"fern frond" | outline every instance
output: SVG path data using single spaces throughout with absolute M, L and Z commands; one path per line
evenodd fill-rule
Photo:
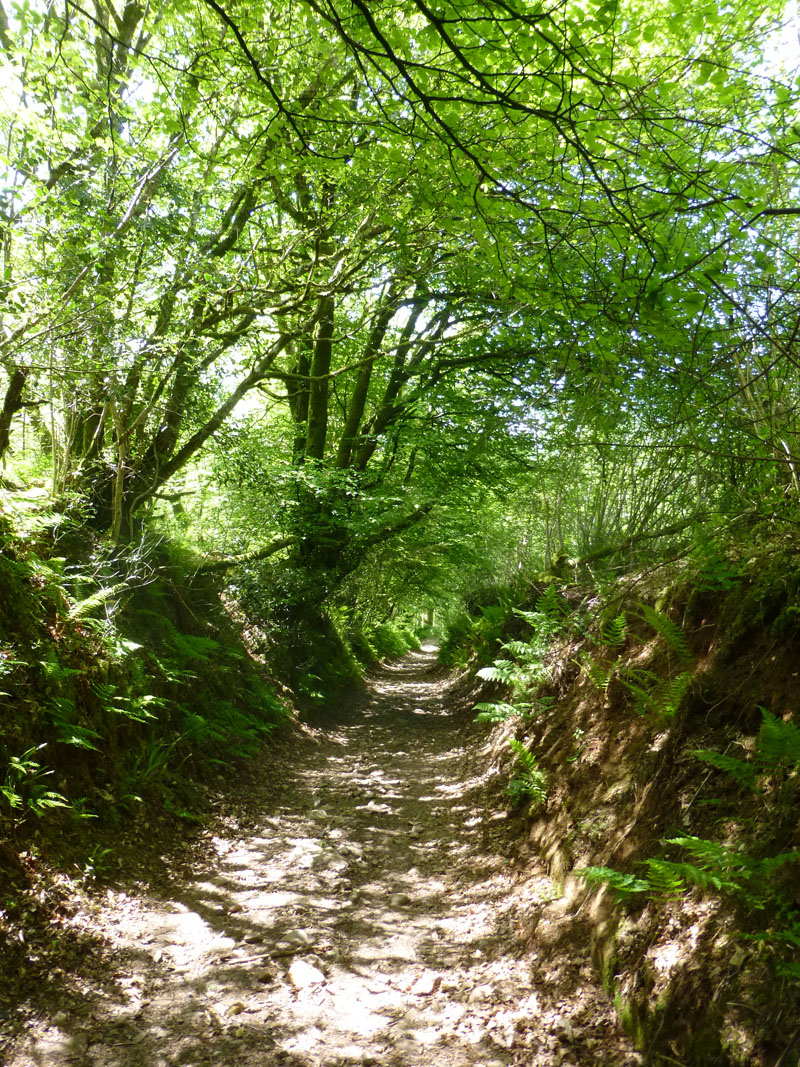
M 641 668 L 629 668 L 619 673 L 620 677 L 625 686 L 634 698 L 637 712 L 642 715 L 655 712 L 659 709 L 653 699 L 653 693 L 659 682 L 658 676 L 654 672 Z
M 746 762 L 713 750 L 697 749 L 692 752 L 692 756 L 725 772 L 730 775 L 743 785 L 749 788 L 753 788 L 756 776 L 756 769 L 752 763 Z
M 221 648 L 219 642 L 212 638 L 200 635 L 185 634 L 173 628 L 169 635 L 169 639 L 180 658 L 187 660 L 197 660 L 204 661 Z
M 668 896 L 680 895 L 686 889 L 684 865 L 675 863 L 659 858 L 652 858 L 647 860 L 647 883 L 649 891 L 659 895 Z
M 523 770 L 532 772 L 537 769 L 537 757 L 525 747 L 524 743 L 514 738 L 510 738 L 509 745 L 517 759 L 518 764 L 522 767 Z
M 601 630 L 601 636 L 603 644 L 610 647 L 622 645 L 625 641 L 627 636 L 627 620 L 625 614 L 621 613 L 604 625 Z
M 509 744 L 516 757 L 517 770 L 508 787 L 509 796 L 515 801 L 526 798 L 531 801 L 530 810 L 534 811 L 547 800 L 547 781 L 546 772 L 539 768 L 536 756 L 527 749 L 523 743 L 511 737 Z
M 692 659 L 692 653 L 685 635 L 680 627 L 660 612 L 648 605 L 642 603 L 638 607 L 642 617 L 666 643 L 670 649 L 683 661 L 687 662 Z
M 681 704 L 691 684 L 692 675 L 685 670 L 671 679 L 663 679 L 657 687 L 652 700 L 661 714 L 671 717 L 675 715 Z
M 783 764 L 789 769 L 800 766 L 800 729 L 794 722 L 784 722 L 764 707 L 760 707 L 762 714 L 762 722 L 757 739 L 756 754 L 756 762 L 763 771 L 771 772 Z
M 580 663 L 581 668 L 587 676 L 594 687 L 601 693 L 606 694 L 616 670 L 616 665 L 606 666 L 591 659 L 587 659 Z
M 520 659 L 525 660 L 537 659 L 541 657 L 542 649 L 536 645 L 528 642 L 517 640 L 513 640 L 503 644 L 501 647 Z
M 510 660 L 498 659 L 490 666 L 484 667 L 478 670 L 477 675 L 485 680 L 500 682 L 504 684 L 511 685 L 518 679 L 519 670 L 517 665 Z
M 756 861 L 752 861 L 754 872 L 768 879 L 772 877 L 778 869 L 788 863 L 800 863 L 800 851 L 794 851 L 779 854 L 771 857 L 766 857 Z
M 68 616 L 71 620 L 81 620 L 103 605 L 113 597 L 121 593 L 126 587 L 121 583 L 116 585 L 103 587 L 88 597 L 73 604 L 69 609 Z
M 551 623 L 563 623 L 567 612 L 567 607 L 565 601 L 556 588 L 555 584 L 552 583 L 547 585 L 545 589 L 536 602 L 536 610 L 548 618 Z
M 623 898 L 631 894 L 644 892 L 650 889 L 648 881 L 638 878 L 633 874 L 625 873 L 606 867 L 590 867 L 574 869 L 573 874 L 592 885 L 607 885 L 614 890 L 618 898 Z
M 747 864 L 747 857 L 742 853 L 731 849 L 719 842 L 688 835 L 670 839 L 665 843 L 681 847 L 691 854 L 702 867 L 709 868 L 718 868 L 728 870 L 741 869 Z
M 475 717 L 474 721 L 495 724 L 500 723 L 517 714 L 521 713 L 520 709 L 509 703 L 505 702 L 480 702 L 475 705 L 475 710 L 480 713 Z

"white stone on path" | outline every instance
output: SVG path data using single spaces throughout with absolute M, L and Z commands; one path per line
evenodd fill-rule
M 303 990 L 322 983 L 325 981 L 325 977 L 321 970 L 312 964 L 302 959 L 297 959 L 291 965 L 288 971 L 289 980 L 292 986 L 297 990 Z
M 485 984 L 477 986 L 470 991 L 468 998 L 468 1003 L 473 1004 L 489 1001 L 493 999 L 495 991 L 491 985 Z
M 433 994 L 440 986 L 442 982 L 442 976 L 432 972 L 426 972 L 417 979 L 412 986 L 410 992 L 415 995 L 420 996 L 428 996 Z

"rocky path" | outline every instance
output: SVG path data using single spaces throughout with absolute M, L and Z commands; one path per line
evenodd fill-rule
M 368 1063 L 399 1067 L 627 1065 L 639 1062 L 621 1037 L 608 1001 L 595 987 L 584 929 L 542 871 L 507 859 L 505 814 L 484 808 L 487 760 L 470 752 L 448 702 L 448 681 L 436 670 L 431 649 L 382 670 L 359 705 L 306 750 L 308 757 L 276 770 L 285 777 L 282 805 L 266 812 L 252 833 L 214 838 L 214 853 L 194 880 L 159 894 L 112 893 L 98 914 L 85 916 L 111 948 L 103 980 L 87 975 L 83 991 L 48 1018 L 39 1018 L 11 1053 L 10 1067 L 151 1067 L 217 1065 L 224 1067 L 328 1067 Z

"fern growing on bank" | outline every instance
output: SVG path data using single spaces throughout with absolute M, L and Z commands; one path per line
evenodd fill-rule
M 521 741 L 511 738 L 509 744 L 516 757 L 515 773 L 508 787 L 508 793 L 514 803 L 523 800 L 529 800 L 529 811 L 533 812 L 543 805 L 547 798 L 547 777 L 545 771 L 539 767 L 536 756 L 528 750 Z
M 780 951 L 800 948 L 800 912 L 792 894 L 786 892 L 776 880 L 776 875 L 789 865 L 800 865 L 800 849 L 769 856 L 755 856 L 717 841 L 690 835 L 682 835 L 665 840 L 664 844 L 680 849 L 685 854 L 681 860 L 671 860 L 659 855 L 644 861 L 646 875 L 641 877 L 607 867 L 592 866 L 574 870 L 575 874 L 591 885 L 608 885 L 619 899 L 636 894 L 649 894 L 655 897 L 679 896 L 695 888 L 734 897 L 752 915 L 763 913 L 767 916 L 766 928 L 747 936 L 752 940 L 772 945 Z M 790 796 L 785 787 L 796 785 L 800 766 L 800 730 L 794 722 L 785 722 L 761 706 L 762 720 L 752 761 L 741 760 L 713 750 L 699 749 L 693 753 L 697 758 L 724 772 L 752 792 L 763 793 L 763 781 L 779 779 L 779 789 L 772 799 L 786 811 L 795 791 Z M 784 956 L 777 963 L 778 973 L 800 980 L 800 966 Z
M 800 768 L 800 728 L 793 722 L 780 719 L 764 707 L 759 706 L 762 716 L 762 722 L 757 736 L 753 760 L 742 760 L 714 750 L 700 749 L 694 750 L 693 755 L 700 760 L 725 772 L 745 788 L 761 792 L 767 778 L 776 779 L 781 794 L 781 787 L 793 782 L 797 785 Z
M 609 647 L 615 647 L 624 644 L 627 638 L 627 620 L 624 613 L 620 613 L 612 619 L 605 623 L 601 629 L 601 635 L 602 643 Z
M 648 624 L 665 642 L 669 650 L 676 655 L 681 662 L 688 663 L 692 658 L 692 653 L 685 634 L 679 626 L 662 613 L 650 606 L 642 603 L 639 607 L 639 611 L 642 617 Z
M 783 721 L 763 707 L 758 707 L 762 714 L 762 721 L 757 740 L 756 761 L 762 772 L 771 773 L 782 768 L 789 772 L 800 768 L 800 728 L 792 721 Z

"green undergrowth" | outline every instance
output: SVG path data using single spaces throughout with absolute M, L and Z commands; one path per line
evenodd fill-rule
M 17 850 L 43 832 L 54 842 L 82 841 L 89 851 L 95 827 L 122 828 L 163 815 L 193 821 L 196 817 L 197 784 L 228 771 L 232 761 L 254 755 L 270 732 L 286 720 L 288 710 L 263 666 L 253 660 L 221 604 L 214 583 L 191 578 L 195 562 L 162 542 L 113 550 L 99 543 L 74 544 L 68 526 L 55 530 L 45 522 L 19 521 L 0 515 L 0 710 L 4 725 L 0 742 L 0 834 Z
M 786 1005 L 800 1008 L 800 848 L 796 820 L 800 794 L 800 720 L 797 707 L 796 669 L 800 622 L 800 572 L 796 542 L 771 536 L 756 547 L 731 544 L 726 550 L 702 542 L 672 569 L 617 578 L 610 574 L 579 586 L 552 582 L 521 597 L 497 596 L 487 607 L 475 606 L 456 623 L 443 645 L 445 662 L 466 666 L 485 683 L 476 720 L 512 735 L 507 770 L 511 802 L 525 801 L 533 838 L 564 872 L 572 868 L 587 888 L 605 887 L 614 924 L 623 922 L 639 931 L 635 946 L 615 949 L 608 986 L 637 1018 L 637 1039 L 656 1063 L 663 1051 L 699 1066 L 744 1064 L 755 1048 L 770 1061 L 792 1037 Z M 702 932 L 695 948 L 681 946 L 681 961 L 666 979 L 649 958 L 660 944 L 668 945 L 675 907 Z M 683 1007 L 693 997 L 703 1018 L 702 1041 L 688 1029 Z M 728 1000 L 746 1005 L 745 1020 L 732 1025 Z M 726 961 L 733 951 L 738 963 L 734 971 Z
M 364 669 L 376 664 L 383 660 L 401 657 L 410 651 L 418 650 L 420 646 L 419 638 L 410 625 L 390 620 L 379 624 L 365 624 L 360 627 L 345 632 L 345 640 L 358 664 Z

